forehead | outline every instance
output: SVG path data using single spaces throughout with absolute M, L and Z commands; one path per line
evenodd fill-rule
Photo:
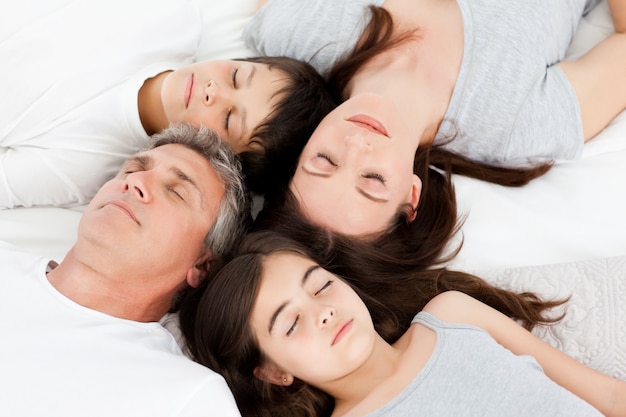
M 216 208 L 224 195 L 225 189 L 223 182 L 217 173 L 206 158 L 192 149 L 180 144 L 166 144 L 139 154 L 148 158 L 151 165 L 147 169 L 160 169 L 165 171 L 175 173 L 178 177 L 183 176 L 188 177 L 189 182 L 194 184 L 200 192 L 206 205 L 203 209 L 209 209 Z M 212 205 L 211 202 L 218 202 Z
M 300 211 L 312 222 L 336 232 L 351 236 L 361 236 L 382 231 L 387 227 L 389 220 L 395 213 L 397 209 L 393 205 L 374 202 L 362 196 L 353 185 L 336 176 L 327 178 L 323 178 L 304 174 L 299 168 L 290 184 L 290 189 L 296 198 Z M 338 211 L 337 207 L 342 207 Z
M 262 281 L 280 281 L 282 282 L 295 281 L 299 280 L 297 272 L 301 270 L 303 271 L 314 262 L 301 255 L 291 252 L 276 252 L 265 257 L 263 261 L 263 266 Z

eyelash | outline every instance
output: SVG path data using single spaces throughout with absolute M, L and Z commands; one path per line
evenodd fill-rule
M 327 154 L 319 152 L 316 156 L 324 159 L 328 161 L 329 164 L 335 167 L 338 165 L 327 155 Z
M 329 280 L 314 294 L 317 295 L 327 289 L 333 282 L 333 280 Z
M 169 188 L 169 192 L 170 191 L 176 195 L 180 200 L 185 201 L 185 200 L 182 195 L 173 188 Z
M 224 127 L 227 132 L 229 128 L 229 122 L 232 111 L 230 108 L 226 115 L 224 121 Z
M 237 88 L 237 74 L 239 70 L 239 68 L 238 67 L 233 69 L 231 77 L 232 81 L 232 84 L 234 88 Z
M 233 88 L 237 89 L 237 75 L 239 70 L 238 66 L 232 70 L 231 75 L 231 79 Z M 230 117 L 233 110 L 229 110 L 224 120 L 224 127 L 228 132 L 229 126 Z
M 365 173 L 367 174 L 363 175 L 364 178 L 373 179 L 380 181 L 381 183 L 385 183 L 386 181 L 386 179 L 381 175 L 377 173 Z
M 290 336 L 295 330 L 298 324 L 300 319 L 300 315 L 298 315 L 295 320 L 294 322 L 288 330 L 286 334 L 288 336 Z M 333 280 L 329 280 L 314 294 L 316 296 L 325 290 L 329 288 L 334 281 Z
M 291 327 L 288 330 L 286 334 L 288 336 L 290 336 L 293 332 L 297 326 L 298 323 L 300 318 L 300 315 L 298 315 L 295 320 Z

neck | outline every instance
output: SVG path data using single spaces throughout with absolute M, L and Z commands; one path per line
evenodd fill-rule
M 78 260 L 75 255 L 73 248 L 61 263 L 47 274 L 48 281 L 55 289 L 69 299 L 84 307 L 119 318 L 141 322 L 154 322 L 160 320 L 169 309 L 173 295 L 169 293 L 156 294 L 145 292 L 145 286 L 140 288 L 118 277 L 123 276 L 124 272 L 112 270 L 111 273 L 103 273 Z
M 462 16 L 456 0 L 385 0 L 384 7 L 392 15 L 396 29 L 401 30 L 417 28 L 414 38 L 395 48 L 384 52 L 366 63 L 350 82 L 346 91 L 350 95 L 364 91 L 376 92 L 389 98 L 395 102 L 402 116 L 419 137 L 419 143 L 427 143 L 432 141 L 447 111 L 459 73 L 463 54 L 464 41 Z
M 348 375 L 341 379 L 330 383 L 327 387 L 320 388 L 335 398 L 335 405 L 333 416 L 342 416 L 349 412 L 353 414 L 366 399 L 370 398 L 373 392 L 381 386 L 385 385 L 386 381 L 396 373 L 401 352 L 387 343 L 381 338 L 377 336 L 376 344 L 368 360 Z
M 164 78 L 172 71 L 166 71 L 146 80 L 140 89 L 138 95 L 138 107 L 140 119 L 143 127 L 147 134 L 151 135 L 165 129 L 169 124 L 163 108 L 161 96 L 161 89 Z

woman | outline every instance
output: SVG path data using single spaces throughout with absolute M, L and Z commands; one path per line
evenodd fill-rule
M 172 123 L 187 122 L 212 128 L 242 156 L 250 183 L 256 190 L 272 180 L 281 167 L 273 162 L 277 154 L 297 154 L 317 123 L 334 105 L 322 79 L 309 65 L 287 58 L 262 58 L 246 60 L 193 62 L 202 33 L 202 12 L 191 4 L 167 1 L 96 1 L 87 6 L 78 1 L 59 0 L 36 8 L 26 5 L 4 16 L 7 23 L 0 32 L 0 54 L 3 64 L 0 74 L 0 87 L 4 97 L 0 106 L 0 208 L 46 204 L 61 205 L 87 202 L 103 182 L 115 174 L 126 157 L 147 145 L 149 136 L 164 129 Z
M 626 105 L 626 83 L 625 34 L 614 34 L 576 62 L 561 62 L 580 18 L 595 2 L 578 1 L 571 4 L 572 10 L 556 12 L 540 2 L 508 3 L 485 1 L 376 2 L 377 7 L 366 8 L 372 2 L 293 2 L 289 0 L 271 0 L 258 12 L 246 32 L 248 43 L 264 53 L 281 53 L 309 60 L 327 75 L 339 98 L 348 102 L 365 93 L 376 94 L 395 104 L 395 109 L 421 147 L 431 145 L 430 163 L 442 169 L 509 186 L 522 185 L 548 171 L 552 160 L 577 157 L 586 139 L 591 138 Z M 325 177 L 308 175 L 300 159 L 290 186 L 302 213 L 314 222 L 335 231 L 357 235 L 379 233 L 392 221 L 389 216 L 361 221 L 354 210 L 331 210 L 337 200 L 328 197 L 336 190 Z M 363 107 L 362 113 L 376 116 L 378 108 Z M 615 6 L 613 13 L 616 20 L 626 14 Z M 283 22 L 286 13 L 295 25 Z M 279 26 L 290 33 L 269 30 Z M 545 43 L 544 38 L 554 40 L 554 44 Z M 352 187 L 352 183 L 344 182 L 342 187 Z M 335 25 L 335 19 L 342 20 L 342 25 Z M 329 123 L 327 130 L 339 126 Z M 313 31 L 312 25 L 324 26 Z M 359 222 L 353 230 L 349 225 Z
M 508 2 L 489 0 L 404 1 L 400 0 L 363 0 L 358 2 L 270 0 L 257 14 L 247 28 L 245 34 L 248 44 L 264 54 L 292 56 L 312 62 L 329 79 L 342 101 L 365 91 L 382 94 L 395 101 L 405 120 L 412 125 L 418 118 L 422 124 L 414 129 L 421 143 L 446 143 L 446 149 L 474 161 L 505 166 L 515 166 L 538 160 L 571 159 L 579 156 L 583 143 L 594 136 L 625 108 L 626 76 L 626 34 L 618 33 L 611 35 L 574 63 L 562 61 L 581 17 L 597 4 L 597 0 L 581 0 L 547 5 L 542 1 Z M 626 18 L 626 8 L 618 1 L 610 1 L 616 26 Z
M 380 299 L 351 287 L 349 278 L 339 277 L 323 269 L 299 245 L 269 233 L 247 239 L 238 255 L 212 278 L 202 296 L 182 308 L 181 319 L 191 352 L 198 361 L 223 374 L 234 394 L 243 415 L 318 416 L 409 415 L 416 410 L 427 415 L 603 415 L 620 415 L 626 411 L 626 383 L 591 370 L 538 339 L 506 316 L 525 320 L 529 328 L 544 320 L 543 312 L 559 302 L 542 302 L 531 294 L 517 294 L 494 288 L 478 278 L 464 274 L 458 281 L 462 289 L 481 288 L 495 297 L 494 307 L 503 308 L 503 314 L 465 294 L 453 291 L 456 282 L 443 271 L 432 271 L 432 286 L 422 285 L 412 295 L 423 304 L 408 330 L 400 332 L 391 310 L 398 307 L 392 291 L 383 292 Z M 410 288 L 395 288 L 398 293 Z

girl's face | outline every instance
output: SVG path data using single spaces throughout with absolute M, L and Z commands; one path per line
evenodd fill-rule
M 240 61 L 202 61 L 172 72 L 165 77 L 161 90 L 161 97 L 166 117 L 170 123 L 188 122 L 197 126 L 204 125 L 216 131 L 222 139 L 229 143 L 236 153 L 255 148 L 258 144 L 250 141 L 253 130 L 265 119 L 276 104 L 277 99 L 274 95 L 285 83 L 285 75 L 277 70 L 270 70 L 267 65 Z
M 303 150 L 290 187 L 297 199 L 303 212 L 314 222 L 338 232 L 350 235 L 361 235 L 383 231 L 401 205 L 407 203 L 416 208 L 421 190 L 421 181 L 413 172 L 413 161 L 419 138 L 415 137 L 402 120 L 393 103 L 380 96 L 367 93 L 352 97 L 334 110 L 320 123 Z
M 251 327 L 261 349 L 269 359 L 272 367 L 281 370 L 273 382 L 281 384 L 283 372 L 290 376 L 295 376 L 315 386 L 323 386 L 326 381 L 333 381 L 346 375 L 361 365 L 372 351 L 376 334 L 368 310 L 358 295 L 348 285 L 307 258 L 291 253 L 277 253 L 266 258 L 263 263 L 264 270 L 258 296 L 251 315 Z

